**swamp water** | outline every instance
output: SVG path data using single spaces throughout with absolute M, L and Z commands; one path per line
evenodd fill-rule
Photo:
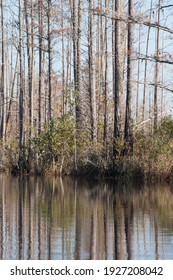
M 173 192 L 169 186 L 146 186 L 141 188 L 119 185 L 118 187 L 113 181 L 90 180 L 67 178 L 22 178 L 8 176 L 0 174 L 0 259 L 61 259 L 83 259 L 173 259 Z

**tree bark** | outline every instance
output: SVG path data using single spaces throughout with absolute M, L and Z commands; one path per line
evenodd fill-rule
M 147 70 L 148 60 L 146 59 L 145 61 L 144 76 L 144 84 L 143 99 L 142 115 L 142 121 L 145 121 L 145 112 L 146 96 L 146 92 L 147 84 L 146 86 L 147 80 Z M 149 42 L 150 34 L 151 27 L 149 25 L 148 30 L 147 36 L 146 51 L 146 58 L 148 57 L 149 46 Z M 152 2 L 154 1 L 151 0 L 150 9 L 150 18 L 151 20 L 152 12 L 152 4 L 153 6 Z
M 124 139 L 125 139 L 130 145 L 131 150 L 133 147 L 133 136 L 132 117 L 132 110 L 131 108 L 132 104 L 133 82 L 133 69 L 134 63 L 133 65 L 134 49 L 134 27 L 133 23 L 128 22 L 128 40 L 127 59 L 127 87 L 126 100 L 125 119 Z M 129 0 L 128 3 L 128 11 L 129 19 L 133 18 L 134 14 L 134 2 L 133 0 Z
M 105 18 L 105 74 L 104 76 L 105 80 L 105 84 L 104 101 L 104 141 L 107 151 L 107 147 L 108 127 L 108 112 L 107 108 L 108 104 L 108 20 L 109 19 Z M 109 0 L 105 0 L 105 6 L 108 11 L 109 8 Z
M 89 27 L 88 25 L 89 31 L 88 45 L 89 57 L 89 85 L 90 99 L 91 119 L 91 135 L 93 142 L 97 142 L 97 117 L 96 98 L 95 79 L 95 54 L 94 47 L 95 49 L 94 42 L 94 38 L 95 34 L 94 27 L 94 14 L 93 9 L 94 5 L 93 4 L 93 0 L 89 0 Z
M 1 106 L 1 128 L 0 133 L 2 141 L 3 144 L 5 140 L 5 134 L 6 116 L 6 109 L 5 98 L 6 92 L 5 85 L 5 45 L 4 47 L 5 42 L 5 38 L 4 21 L 4 0 L 1 0 L 1 39 L 2 37 L 1 50 L 2 61 L 1 70 Z
M 42 94 L 43 72 L 43 30 L 44 26 L 43 17 L 43 0 L 38 0 L 38 12 L 39 30 L 39 81 L 38 98 L 38 134 L 42 133 L 41 132 L 42 118 L 41 119 L 42 113 L 42 101 L 41 103 L 42 98 Z
M 158 61 L 156 61 L 155 70 L 155 81 L 154 98 L 154 129 L 157 129 L 158 117 L 158 88 L 159 72 L 159 65 Z M 160 39 L 160 29 L 158 25 L 157 31 L 156 42 L 156 59 L 159 59 L 159 55 Z M 160 14 L 161 0 L 159 0 L 158 7 L 158 24 L 159 26 L 160 24 Z
M 20 149 L 21 149 L 24 142 L 24 97 L 23 80 L 23 53 L 22 42 L 23 26 L 22 21 L 22 11 L 21 0 L 19 0 L 19 55 L 20 67 L 20 71 L 19 76 L 20 74 L 20 79 L 19 84 L 20 82 L 19 99 L 19 143 Z
M 79 127 L 81 120 L 81 97 L 80 99 L 81 84 L 81 42 L 82 14 L 82 0 L 78 0 L 77 4 L 76 1 L 77 0 L 73 0 L 72 5 L 72 13 L 73 33 L 73 61 L 74 75 L 74 79 L 75 99 L 75 108 L 76 122 L 77 128 Z
M 29 4 L 28 0 L 26 0 L 24 1 L 25 15 L 26 32 L 27 40 L 27 54 L 28 72 L 28 84 L 29 102 L 29 135 L 31 139 L 32 137 L 33 117 L 33 100 L 32 83 L 32 59 L 31 48 L 33 48 L 33 46 L 31 44 L 31 32 L 30 28 L 28 12 L 29 8 Z M 31 13 L 32 15 L 32 12 Z
M 47 13 L 48 21 L 48 76 L 48 95 L 48 118 L 50 122 L 52 119 L 52 44 L 51 23 L 52 18 L 51 20 L 52 1 L 50 0 L 48 0 L 48 9 Z
M 15 66 L 14 73 L 11 83 L 12 83 L 11 86 L 11 90 L 10 95 L 9 104 L 7 112 L 7 116 L 6 127 L 6 133 L 7 135 L 7 131 L 9 122 L 11 115 L 11 110 L 14 94 L 14 90 L 16 77 L 17 73 L 18 61 L 18 54 L 17 52 L 16 62 Z
M 62 115 L 66 114 L 65 113 L 65 54 L 64 37 L 64 7 L 63 0 L 61 0 L 61 20 L 62 36 L 62 47 L 61 45 L 62 49 Z
M 120 114 L 121 100 L 123 95 L 124 89 L 123 82 L 124 84 L 124 78 L 123 74 L 124 70 L 123 55 L 124 51 L 122 45 L 123 47 L 123 41 L 124 23 L 119 21 L 115 20 L 115 24 L 114 31 L 115 29 L 115 34 L 114 45 L 115 43 L 114 52 L 115 50 L 114 59 L 114 86 L 113 90 L 114 96 L 114 134 L 113 132 L 114 139 L 120 136 L 120 122 L 121 122 L 120 118 Z M 124 10 L 124 1 L 118 0 L 116 1 L 115 2 L 115 11 L 118 15 L 119 16 L 123 16 Z M 114 157 L 116 154 L 116 149 L 115 144 L 113 149 Z

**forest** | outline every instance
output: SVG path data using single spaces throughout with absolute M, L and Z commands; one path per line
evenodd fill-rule
M 0 7 L 0 168 L 1 172 L 8 171 L 14 174 L 70 174 L 92 176 L 106 176 L 134 180 L 160 180 L 173 181 L 173 122 L 172 115 L 173 101 L 172 97 L 173 89 L 172 77 L 173 71 L 173 24 L 172 20 L 173 10 L 173 3 L 169 0 L 150 0 L 144 1 L 120 0 L 0 0 Z

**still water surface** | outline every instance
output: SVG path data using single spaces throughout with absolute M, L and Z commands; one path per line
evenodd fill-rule
M 102 259 L 173 259 L 173 192 L 169 186 L 147 186 L 140 188 L 136 188 L 128 186 L 118 186 L 112 181 L 99 181 L 91 180 L 91 182 L 85 180 L 68 178 L 63 179 L 59 178 L 51 178 L 47 179 L 37 178 L 16 178 L 4 175 L 0 175 L 0 259 Z

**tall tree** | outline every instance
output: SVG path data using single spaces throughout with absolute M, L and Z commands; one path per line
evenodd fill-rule
M 6 86 L 5 79 L 5 38 L 4 21 L 4 0 L 1 0 L 1 37 L 2 41 L 1 46 L 1 54 L 2 58 L 1 71 L 1 105 L 1 115 L 0 117 L 1 122 L 0 124 L 1 126 L 0 135 L 3 143 L 5 139 L 5 134 L 6 116 L 6 112 L 5 95 L 5 84 Z
M 11 84 L 10 95 L 8 107 L 7 113 L 6 128 L 6 134 L 7 132 L 9 121 L 11 116 L 12 104 L 14 97 L 15 82 L 17 74 L 18 62 L 18 53 L 17 53 L 15 66 L 14 71 L 13 77 L 11 77 Z
M 77 18 L 78 16 L 77 29 L 77 88 L 79 97 L 76 104 L 78 107 L 76 109 L 76 115 L 77 113 L 79 120 L 81 117 L 81 106 L 80 102 L 81 88 L 81 43 L 82 25 L 82 10 L 83 0 L 78 0 L 78 13 Z
M 19 143 L 21 149 L 24 142 L 24 97 L 23 78 L 23 48 L 22 44 L 23 32 L 23 26 L 22 9 L 22 5 L 21 0 L 19 0 L 19 50 L 18 48 L 19 54 L 19 62 L 20 60 L 19 67 L 19 77 L 20 75 L 19 86 L 20 90 L 19 91 Z
M 140 82 L 140 74 L 141 62 L 139 58 L 138 61 L 138 67 L 137 82 L 137 86 L 136 101 L 136 124 L 138 123 L 139 111 L 139 98 Z M 138 41 L 139 39 L 138 46 L 138 52 L 140 55 L 141 49 L 141 24 L 139 27 L 139 37 Z
M 65 105 L 65 53 L 64 32 L 64 2 L 65 1 L 61 0 L 61 22 L 62 36 L 62 40 L 61 38 L 62 42 L 62 115 L 64 115 L 66 110 Z
M 127 88 L 126 99 L 125 118 L 125 122 L 124 137 L 125 141 L 129 142 L 131 148 L 133 148 L 133 136 L 132 117 L 132 107 L 131 109 L 132 103 L 133 83 L 133 75 L 134 59 L 133 61 L 134 53 L 134 26 L 132 22 L 133 22 L 134 14 L 134 2 L 133 0 L 129 0 L 128 3 L 128 27 L 127 56 Z
M 47 25 L 48 23 L 48 118 L 50 122 L 52 119 L 52 29 L 52 1 L 50 0 L 48 0 L 47 18 L 48 20 Z
M 42 118 L 41 120 L 42 110 L 42 105 L 41 101 L 42 97 L 42 91 L 43 85 L 42 87 L 43 79 L 43 31 L 44 27 L 43 14 L 43 0 L 38 0 L 38 15 L 39 33 L 39 81 L 38 98 L 38 132 L 40 135 L 41 131 L 41 124 Z
M 33 72 L 32 65 L 32 53 L 31 48 L 33 48 L 31 40 L 31 29 L 30 27 L 31 25 L 29 21 L 29 17 L 28 13 L 29 9 L 29 4 L 28 0 L 26 0 L 24 1 L 25 15 L 26 33 L 27 39 L 27 60 L 28 66 L 27 64 L 28 72 L 28 86 L 29 104 L 29 132 L 30 138 L 32 137 L 33 119 L 33 93 L 32 82 L 33 84 L 32 77 L 32 70 Z M 31 17 L 33 17 L 33 4 L 31 4 L 32 8 Z M 32 28 L 33 30 L 33 27 Z
M 158 23 L 156 39 L 156 57 L 155 74 L 155 79 L 154 96 L 154 129 L 158 128 L 157 127 L 158 117 L 158 88 L 159 72 L 159 65 L 158 61 L 159 57 L 160 38 L 160 27 L 159 29 L 160 21 L 160 14 L 161 4 L 161 0 L 159 0 L 158 5 L 158 17 L 157 19 Z
M 114 35 L 115 33 L 114 40 L 114 70 L 113 68 L 114 74 L 114 82 L 113 86 L 114 100 L 114 138 L 120 136 L 120 108 L 121 104 L 120 99 L 122 98 L 124 89 L 123 84 L 123 73 L 124 69 L 123 58 L 123 53 L 124 51 L 122 45 L 123 47 L 123 35 L 124 23 L 118 20 L 115 20 L 115 24 L 114 31 L 115 29 Z M 118 0 L 116 1 L 115 2 L 115 11 L 118 17 L 123 16 L 124 12 L 124 1 Z M 116 155 L 116 148 L 114 144 L 114 155 Z
M 145 110 L 146 98 L 146 94 L 147 84 L 146 86 L 147 80 L 147 73 L 148 59 L 149 45 L 150 34 L 151 26 L 149 26 L 148 29 L 147 35 L 146 50 L 146 57 L 144 71 L 144 83 L 143 98 L 142 114 L 142 121 L 145 121 Z M 150 9 L 150 19 L 151 21 L 152 11 L 153 1 L 151 0 Z
M 104 72 L 105 85 L 104 92 L 105 90 L 104 99 L 104 141 L 107 148 L 108 126 L 108 93 L 108 69 L 109 71 L 108 64 L 108 19 L 109 18 L 105 17 L 105 74 Z M 105 0 L 105 6 L 108 11 L 109 8 L 109 0 Z
M 73 0 L 72 5 L 72 13 L 73 33 L 73 61 L 74 75 L 74 79 L 75 99 L 75 108 L 76 122 L 78 128 L 81 120 L 81 100 L 80 96 L 81 88 L 81 42 L 82 14 L 82 0 Z
M 93 142 L 97 142 L 97 112 L 96 97 L 95 78 L 95 48 L 94 39 L 95 34 L 94 21 L 94 2 L 93 0 L 89 0 L 89 9 L 88 28 L 89 29 L 88 36 L 88 41 L 89 61 L 89 85 L 90 99 L 91 119 L 91 135 Z

